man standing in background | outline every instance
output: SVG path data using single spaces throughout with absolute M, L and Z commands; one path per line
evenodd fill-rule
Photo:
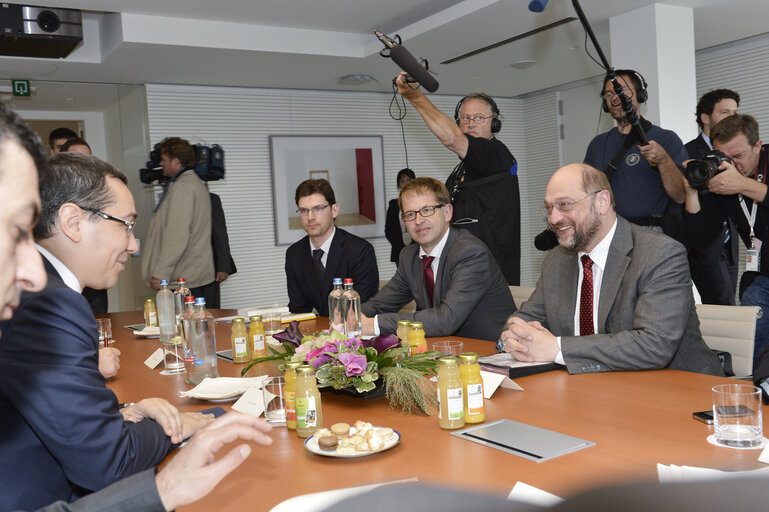
M 193 296 L 206 298 L 206 304 L 215 302 L 216 283 L 211 240 L 211 200 L 206 187 L 194 171 L 195 151 L 188 141 L 177 137 L 168 137 L 158 144 L 163 174 L 169 178 L 151 221 L 145 244 L 141 271 L 145 280 L 153 289 L 159 290 L 162 279 L 174 282 L 180 278 L 186 279 Z
M 482 93 L 473 93 L 463 98 L 455 107 L 454 121 L 436 108 L 418 87 L 405 81 L 405 73 L 401 73 L 396 80 L 399 93 L 408 100 L 442 144 L 456 154 L 461 160 L 447 180 L 446 185 L 450 195 L 454 215 L 453 226 L 467 229 L 487 246 L 503 273 L 508 284 L 517 286 L 520 282 L 520 202 L 516 160 L 507 147 L 494 136 L 501 128 L 503 119 L 496 103 L 490 96 Z
M 63 144 L 69 139 L 78 137 L 78 134 L 68 128 L 61 127 L 51 131 L 48 138 L 49 142 L 50 152 L 52 155 L 60 152 Z

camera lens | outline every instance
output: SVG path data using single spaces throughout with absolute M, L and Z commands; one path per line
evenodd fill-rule
M 48 33 L 52 33 L 57 31 L 60 27 L 60 20 L 58 16 L 53 12 L 49 10 L 44 10 L 38 14 L 37 19 L 37 23 L 41 30 Z

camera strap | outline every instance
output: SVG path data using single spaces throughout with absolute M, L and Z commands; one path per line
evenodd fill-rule
M 757 214 L 757 201 L 753 201 L 751 211 L 749 214 L 743 194 L 738 194 L 740 206 L 748 222 L 750 230 L 750 236 L 753 241 L 753 245 L 755 245 L 755 238 L 754 227 Z M 761 161 L 755 172 L 754 177 L 758 183 L 764 183 L 766 176 L 766 172 L 767 162 L 765 150 L 763 147 L 761 150 Z M 761 167 L 761 163 L 763 163 L 763 170 L 759 173 L 759 167 Z
M 613 174 L 617 171 L 622 160 L 627 152 L 635 143 L 640 142 L 640 138 L 635 128 L 631 128 L 630 132 L 626 136 L 623 144 L 609 163 L 607 167 L 604 171 L 610 184 Z M 642 117 L 641 116 L 639 123 L 644 132 L 648 132 L 652 125 L 652 123 Z

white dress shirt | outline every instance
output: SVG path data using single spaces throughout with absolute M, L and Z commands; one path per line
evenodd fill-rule
M 66 285 L 78 293 L 82 293 L 83 287 L 73 272 L 63 263 L 51 253 L 39 244 L 35 244 L 36 247 L 40 254 L 48 260 L 58 273 Z

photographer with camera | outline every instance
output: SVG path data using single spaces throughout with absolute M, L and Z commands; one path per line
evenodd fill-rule
M 700 295 L 703 304 L 734 305 L 738 273 L 739 243 L 737 233 L 732 221 L 726 220 L 722 237 L 718 237 L 709 245 L 700 249 L 690 248 L 688 256 L 692 279 Z M 704 94 L 697 104 L 695 116 L 700 132 L 696 138 L 685 144 L 690 159 L 701 159 L 713 150 L 710 135 L 711 128 L 721 120 L 736 113 L 739 106 L 740 97 L 737 92 L 727 89 L 715 89 Z
M 684 181 L 686 198 L 684 218 L 690 241 L 695 248 L 705 247 L 723 235 L 724 220 L 731 219 L 747 248 L 746 272 L 741 281 L 741 305 L 761 306 L 763 315 L 757 320 L 755 342 L 754 365 L 763 347 L 769 340 L 769 245 L 763 247 L 763 242 L 769 242 L 769 200 L 766 183 L 767 165 L 767 148 L 759 138 L 759 125 L 751 115 L 735 114 L 722 120 L 712 127 L 710 135 L 715 151 L 706 155 L 702 160 L 687 161 Z
M 216 291 L 216 285 L 211 236 L 212 217 L 210 196 L 204 184 L 194 171 L 195 151 L 188 141 L 177 137 L 168 137 L 155 146 L 159 153 L 163 175 L 168 179 L 150 224 L 144 247 L 142 270 L 145 281 L 155 290 L 160 289 L 160 280 L 165 279 L 173 283 L 179 278 L 185 278 L 194 297 L 205 297 L 207 305 L 214 302 Z

